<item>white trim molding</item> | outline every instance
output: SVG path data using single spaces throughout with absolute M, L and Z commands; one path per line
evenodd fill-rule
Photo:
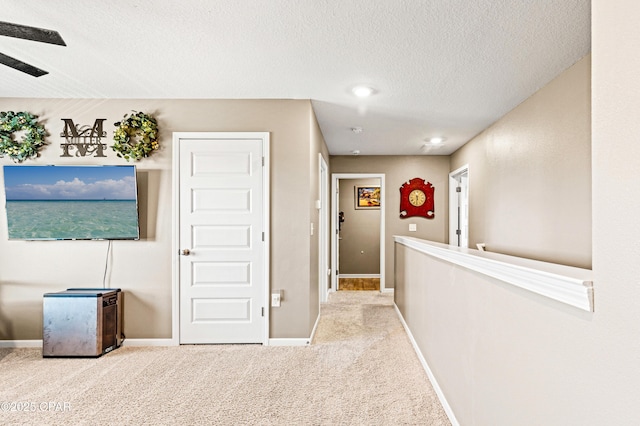
M 44 342 L 40 339 L 36 339 L 32 340 L 0 340 L 0 348 L 42 348 Z
M 404 328 L 415 351 L 417 356 L 421 363 L 444 410 L 452 425 L 453 426 L 459 426 L 459 423 L 455 416 L 455 415 L 435 377 L 435 376 L 427 363 L 416 341 L 396 304 L 394 303 L 395 310 Z
M 457 247 L 410 237 L 394 236 L 394 241 L 425 254 L 480 273 L 518 287 L 589 312 L 594 312 L 594 293 L 592 271 L 584 269 L 521 258 L 512 256 Z
M 126 339 L 123 341 L 121 346 L 137 347 L 152 346 L 178 346 L 177 342 L 173 339 L 155 339 L 138 338 L 134 339 Z M 0 348 L 42 348 L 43 344 L 43 341 L 39 339 L 33 340 L 0 340 Z
M 310 338 L 270 338 L 268 345 L 271 346 L 310 346 Z
M 380 278 L 380 274 L 341 274 L 337 277 L 340 278 Z
M 465 163 L 465 165 L 449 173 L 449 177 L 448 181 L 449 185 L 449 244 L 457 246 L 456 242 L 458 239 L 458 235 L 456 232 L 458 225 L 460 212 L 458 211 L 460 207 L 460 200 L 459 195 L 464 194 L 456 192 L 456 187 L 458 187 L 458 179 L 463 173 L 469 174 L 469 165 Z M 468 217 L 464 216 L 467 222 L 467 228 L 466 233 L 468 234 Z M 468 247 L 468 235 L 466 235 L 467 243 L 463 247 Z M 466 191 L 467 203 L 468 201 L 468 191 Z M 464 233 L 463 229 L 460 230 Z
M 311 341 L 312 342 L 316 334 L 320 319 L 321 314 L 319 312 L 313 327 L 309 340 L 309 345 Z M 320 308 L 321 310 L 321 307 Z
M 135 347 L 148 347 L 152 346 L 156 347 L 173 346 L 179 346 L 178 342 L 174 339 L 170 338 L 165 339 L 143 338 L 135 338 L 133 339 L 125 339 L 122 344 L 122 346 Z
M 331 279 L 330 239 L 330 183 L 329 168 L 322 154 L 318 152 L 318 180 L 319 185 L 318 190 L 319 198 L 316 205 L 318 212 L 318 273 L 319 295 L 319 305 L 327 301 Z

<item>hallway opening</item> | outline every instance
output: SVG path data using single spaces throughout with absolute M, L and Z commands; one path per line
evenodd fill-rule
M 332 174 L 332 290 L 384 290 L 384 194 L 384 174 L 345 174 Z

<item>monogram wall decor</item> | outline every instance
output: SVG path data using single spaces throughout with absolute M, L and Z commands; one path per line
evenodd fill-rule
M 63 151 L 61 157 L 83 157 L 93 155 L 95 157 L 106 157 L 104 151 L 107 145 L 100 139 L 106 137 L 106 133 L 103 129 L 103 123 L 107 119 L 96 119 L 92 127 L 85 125 L 80 126 L 75 124 L 71 118 L 61 119 L 64 123 L 64 128 L 60 136 L 64 138 L 65 142 L 60 145 Z

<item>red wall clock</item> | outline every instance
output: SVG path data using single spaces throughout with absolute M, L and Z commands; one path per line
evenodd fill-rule
M 419 216 L 429 218 L 434 218 L 434 188 L 432 184 L 420 178 L 414 178 L 400 186 L 400 218 L 406 218 L 414 216 Z

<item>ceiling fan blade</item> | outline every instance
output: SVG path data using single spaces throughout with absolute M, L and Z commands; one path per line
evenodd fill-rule
M 57 31 L 21 25 L 0 21 L 0 35 L 17 38 L 46 43 L 66 46 L 65 42 Z
M 39 77 L 48 74 L 48 72 L 16 59 L 6 55 L 0 53 L 0 63 L 35 77 Z

